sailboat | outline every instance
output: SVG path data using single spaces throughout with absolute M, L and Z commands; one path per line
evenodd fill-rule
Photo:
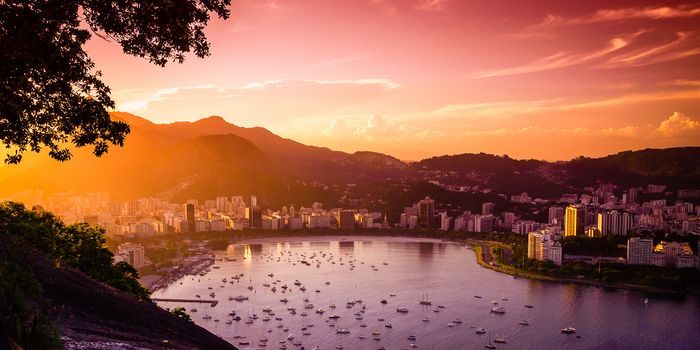
M 419 302 L 420 305 L 431 305 L 432 303 L 428 299 L 427 293 L 425 293 L 422 298 Z
M 489 338 L 488 342 L 485 346 L 485 348 L 490 349 L 496 349 L 496 345 L 491 342 L 490 333 L 489 331 Z

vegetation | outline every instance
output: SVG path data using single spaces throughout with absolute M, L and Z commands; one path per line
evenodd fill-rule
M 174 309 L 170 311 L 172 314 L 180 318 L 184 319 L 188 321 L 193 322 L 190 315 L 189 315 L 184 307 L 175 307 Z
M 595 237 L 575 236 L 563 237 L 561 242 L 563 251 L 570 255 L 603 256 L 621 256 L 625 254 L 625 248 L 627 240 L 626 236 L 607 235 L 606 237 Z
M 126 123 L 111 120 L 107 110 L 115 105 L 109 96 L 110 90 L 100 79 L 100 71 L 94 71 L 94 64 L 82 48 L 93 33 L 102 38 L 117 41 L 125 53 L 144 58 L 157 65 L 163 66 L 170 60 L 181 63 L 189 51 L 199 58 L 209 55 L 209 45 L 203 31 L 212 11 L 222 18 L 228 18 L 230 0 L 153 1 L 66 0 L 8 0 L 0 2 L 0 79 L 0 142 L 12 151 L 5 158 L 5 163 L 19 163 L 25 151 L 39 152 L 43 147 L 49 148 L 49 157 L 63 161 L 71 158 L 72 154 L 67 145 L 78 147 L 93 145 L 96 157 L 106 153 L 110 144 L 121 146 L 130 130 Z
M 43 296 L 43 290 L 38 278 L 31 269 L 27 269 L 29 255 L 38 254 L 45 257 L 57 268 L 65 265 L 75 268 L 96 280 L 133 295 L 144 301 L 150 300 L 148 290 L 139 285 L 137 271 L 129 264 L 122 262 L 114 264 L 113 254 L 107 249 L 103 230 L 84 224 L 66 225 L 50 213 L 39 209 L 26 210 L 22 204 L 8 202 L 0 203 L 0 286 L 0 314 L 7 315 L 1 320 L 4 333 L 0 335 L 0 345 L 16 343 L 24 349 L 37 349 L 50 348 L 57 345 L 57 334 L 46 317 L 47 303 Z

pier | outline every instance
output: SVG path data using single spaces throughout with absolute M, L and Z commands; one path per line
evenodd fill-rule
M 218 300 L 213 300 L 191 299 L 176 299 L 156 298 L 152 298 L 151 300 L 158 302 L 171 302 L 192 303 L 206 303 L 211 304 L 211 307 L 215 307 L 219 302 Z

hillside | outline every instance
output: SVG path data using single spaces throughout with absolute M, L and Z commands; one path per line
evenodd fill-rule
M 232 345 L 193 323 L 163 310 L 149 300 L 148 292 L 138 284 L 136 271 L 126 263 L 114 264 L 112 254 L 106 249 L 102 231 L 84 224 L 66 226 L 51 214 L 41 210 L 27 210 L 18 203 L 0 203 L 0 294 L 0 349 L 51 349 L 63 347 L 70 349 L 236 349 Z
M 569 182 L 575 186 L 582 186 L 589 185 L 598 181 L 607 181 L 630 186 L 646 185 L 651 182 L 656 182 L 669 185 L 673 188 L 687 187 L 697 187 L 700 182 L 700 147 L 679 147 L 664 149 L 648 149 L 636 151 L 626 151 L 600 158 L 590 158 L 580 157 L 561 165 L 570 176 Z

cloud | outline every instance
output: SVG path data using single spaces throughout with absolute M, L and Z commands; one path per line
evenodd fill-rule
M 478 73 L 471 77 L 477 79 L 532 73 L 580 65 L 592 62 L 602 58 L 612 53 L 620 50 L 630 45 L 636 37 L 647 31 L 639 31 L 630 35 L 620 36 L 612 38 L 604 47 L 590 52 L 576 53 L 559 52 L 539 59 L 533 62 L 521 66 L 491 70 Z
M 638 136 L 639 132 L 639 127 L 635 126 L 625 126 L 627 127 L 613 128 L 607 128 L 600 131 L 601 134 L 606 136 L 627 137 L 634 137 Z
M 694 5 L 681 5 L 676 7 L 664 6 L 636 7 L 613 9 L 607 9 L 599 10 L 592 14 L 586 16 L 576 17 L 566 17 L 549 14 L 543 21 L 534 27 L 542 27 L 570 25 L 592 24 L 605 22 L 618 21 L 637 19 L 658 20 L 678 18 L 688 18 L 695 17 L 700 15 L 700 6 Z
M 211 84 L 207 84 L 201 85 L 179 87 L 163 88 L 155 91 L 149 96 L 141 99 L 129 100 L 117 103 L 115 110 L 133 113 L 139 113 L 147 110 L 149 103 L 165 101 L 176 95 L 186 91 L 214 89 L 216 87 Z M 144 91 L 141 89 L 128 89 L 115 92 L 115 95 L 125 94 Z M 121 99 L 117 98 L 117 101 Z
M 656 131 L 662 135 L 669 137 L 674 136 L 685 133 L 689 133 L 700 132 L 700 121 L 694 120 L 682 113 L 675 112 L 665 120 L 662 121 Z
M 387 90 L 395 89 L 401 87 L 401 85 L 389 79 L 377 79 L 373 78 L 371 79 L 339 80 L 296 80 L 290 79 L 270 80 L 259 82 L 250 83 L 240 87 L 240 89 L 271 89 L 301 84 L 304 85 L 324 85 L 337 86 L 341 85 L 360 86 L 375 86 Z
M 398 123 L 390 119 L 383 115 L 373 114 L 367 118 L 352 116 L 339 117 L 332 120 L 326 127 L 321 129 L 324 136 L 336 138 L 343 138 L 362 139 L 363 141 L 385 143 L 389 143 L 410 138 L 418 138 L 423 139 L 442 135 L 438 130 L 427 128 L 422 128 L 407 122 Z
M 700 49 L 693 47 L 682 51 L 679 47 L 690 41 L 694 37 L 694 32 L 677 32 L 675 40 L 645 47 L 629 52 L 609 58 L 606 62 L 598 66 L 598 68 L 612 68 L 634 66 L 640 66 L 660 63 L 679 59 L 700 54 Z
M 415 8 L 420 11 L 431 12 L 445 12 L 449 3 L 454 0 L 422 0 L 415 5 Z
M 646 102 L 700 99 L 700 89 L 687 89 L 685 90 L 630 94 L 602 99 L 583 101 L 573 101 L 563 98 L 540 100 L 485 102 L 454 104 L 443 106 L 428 113 L 436 117 L 453 116 L 463 119 L 482 118 L 487 117 L 500 119 L 509 118 L 518 115 L 556 111 L 566 111 L 635 104 Z

